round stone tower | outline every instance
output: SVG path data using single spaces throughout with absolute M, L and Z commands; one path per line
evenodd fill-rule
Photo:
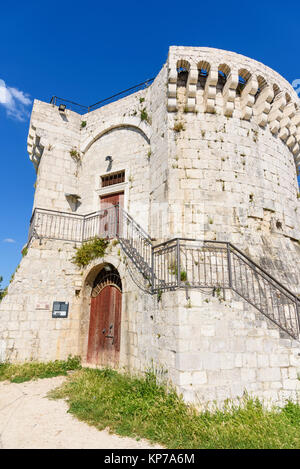
M 300 204 L 297 171 L 300 161 L 300 106 L 298 97 L 289 83 L 274 71 L 259 62 L 232 52 L 200 47 L 171 47 L 166 62 L 154 80 L 131 94 L 98 108 L 92 106 L 79 113 L 68 108 L 70 101 L 33 102 L 27 149 L 37 172 L 34 207 L 25 254 L 0 305 L 0 361 L 65 359 L 69 354 L 78 355 L 88 364 L 124 367 L 135 372 L 150 368 L 165 372 L 187 401 L 204 404 L 242 397 L 245 390 L 264 400 L 282 404 L 288 399 L 298 399 L 300 362 L 299 330 L 300 254 Z M 75 250 L 95 238 L 107 238 L 107 249 L 84 265 L 74 263 Z
M 168 117 L 169 121 L 168 142 L 169 169 L 168 188 L 169 223 L 165 234 L 167 238 L 171 233 L 204 239 L 231 241 L 292 289 L 299 292 L 300 228 L 300 204 L 297 171 L 300 161 L 299 145 L 300 141 L 300 112 L 299 99 L 291 85 L 275 71 L 256 61 L 238 54 L 217 49 L 185 47 L 170 47 L 168 63 Z

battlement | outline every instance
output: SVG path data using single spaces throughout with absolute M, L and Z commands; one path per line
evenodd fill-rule
M 202 113 L 222 115 L 228 118 L 235 118 L 250 122 L 264 130 L 269 130 L 274 138 L 280 139 L 292 154 L 295 160 L 296 167 L 300 167 L 300 101 L 293 87 L 280 75 L 272 69 L 257 61 L 233 52 L 210 48 L 172 46 L 169 50 L 167 64 L 167 112 Z M 133 96 L 140 94 L 144 95 L 156 93 L 155 79 L 149 87 L 138 93 L 134 93 L 113 103 L 106 104 L 106 99 L 100 109 L 96 109 L 92 106 L 80 106 L 90 112 L 81 115 L 68 109 L 69 105 L 67 100 L 67 112 L 72 115 L 71 121 L 79 121 L 95 122 L 98 117 L 106 116 L 101 125 L 105 131 L 107 116 L 106 109 L 110 110 L 113 106 L 126 111 L 127 103 L 132 101 Z M 28 142 L 28 150 L 30 158 L 37 170 L 45 143 L 45 132 L 38 127 L 34 117 L 30 127 Z M 149 126 L 128 112 L 127 119 L 121 119 L 120 115 L 115 117 L 115 123 L 108 125 L 119 125 L 120 121 L 128 121 L 128 116 L 135 127 L 147 127 L 149 132 Z M 84 131 L 77 135 L 82 142 L 83 152 L 89 143 L 82 141 L 86 136 Z M 51 112 L 51 108 L 58 109 L 52 102 L 47 113 Z M 101 134 L 97 128 L 94 138 Z M 117 93 L 116 97 L 123 93 Z
M 262 128 L 268 128 L 274 137 L 280 138 L 287 146 L 294 156 L 296 165 L 300 165 L 300 100 L 291 85 L 275 71 L 261 63 L 236 53 L 217 49 L 192 47 L 178 47 L 174 46 L 169 49 L 168 64 L 169 68 L 168 83 L 168 111 L 174 112 L 178 111 L 222 114 L 228 117 L 235 117 L 248 121 L 253 121 Z M 178 86 L 185 86 L 185 99 L 180 103 L 178 99 Z

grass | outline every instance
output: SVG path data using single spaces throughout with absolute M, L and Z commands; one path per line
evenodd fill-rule
M 50 397 L 67 399 L 70 413 L 100 430 L 106 428 L 119 435 L 140 438 L 145 438 L 168 448 L 176 449 L 220 448 L 243 449 L 248 448 L 293 449 L 300 448 L 300 406 L 290 402 L 282 409 L 264 410 L 259 401 L 245 398 L 241 405 L 223 411 L 198 413 L 194 407 L 186 405 L 173 389 L 158 383 L 153 373 L 146 373 L 144 377 L 137 377 L 119 373 L 110 369 L 83 369 L 72 374 L 61 388 L 51 392 Z
M 49 378 L 61 375 L 67 375 L 67 371 L 81 369 L 80 358 L 76 357 L 68 357 L 67 361 L 60 361 L 58 360 L 46 363 L 29 362 L 22 364 L 18 364 L 0 363 L 0 381 L 9 380 L 14 383 L 20 383 L 34 379 L 43 378 Z

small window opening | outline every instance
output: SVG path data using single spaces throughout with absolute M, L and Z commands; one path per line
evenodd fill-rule
M 121 171 L 119 171 L 119 172 L 107 175 L 101 176 L 101 186 L 104 187 L 110 186 L 112 185 L 119 184 L 125 182 L 125 170 Z

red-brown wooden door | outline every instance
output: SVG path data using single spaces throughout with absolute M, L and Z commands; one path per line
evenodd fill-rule
M 108 365 L 113 366 L 118 364 L 120 348 L 120 332 L 121 314 L 122 294 L 119 288 L 115 285 L 110 284 L 104 286 L 96 297 L 92 297 L 91 302 L 90 320 L 87 359 L 88 362 L 100 365 Z
M 119 193 L 102 196 L 100 198 L 100 206 L 101 210 L 105 210 L 101 216 L 100 231 L 100 236 L 109 238 L 114 237 L 114 234 L 119 233 L 120 227 L 120 219 L 119 212 L 116 212 L 115 206 L 118 205 L 123 208 L 124 194 L 125 193 L 121 192 Z M 117 213 L 117 218 L 115 217 Z

